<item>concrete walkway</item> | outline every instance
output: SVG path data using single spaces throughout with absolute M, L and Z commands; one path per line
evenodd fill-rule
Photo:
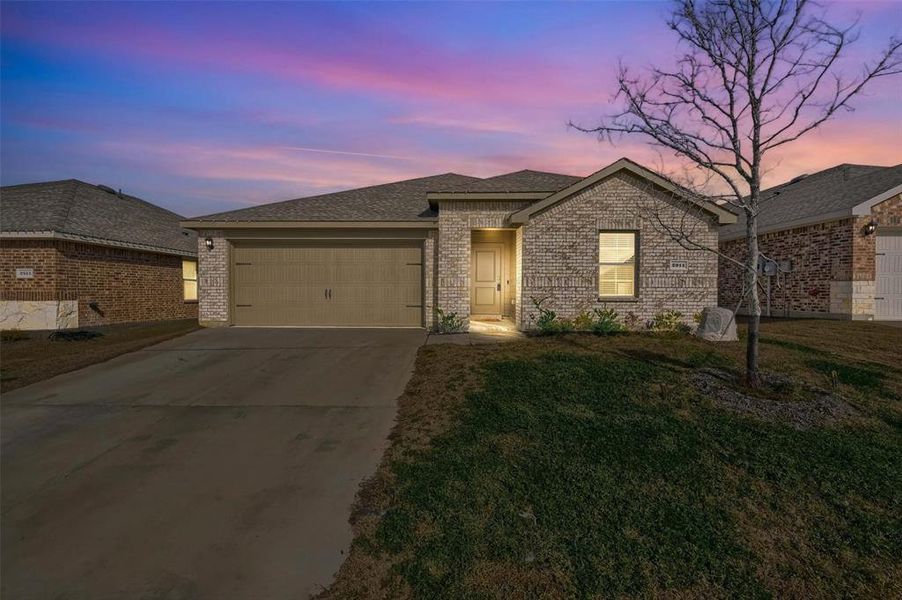
M 421 330 L 230 329 L 201 331 L 3 395 L 2 408 L 2 598 L 206 598 L 229 599 L 303 598 L 328 586 L 350 543 L 349 511 L 360 482 L 375 471 L 394 420 L 396 401 L 410 375 L 417 350 L 427 335 Z
M 470 345 L 493 344 L 514 341 L 520 341 L 526 339 L 525 335 L 517 329 L 513 321 L 506 318 L 498 321 L 484 321 L 472 319 L 469 322 L 469 329 L 468 333 L 446 334 L 430 334 L 427 341 L 427 345 L 444 344 Z

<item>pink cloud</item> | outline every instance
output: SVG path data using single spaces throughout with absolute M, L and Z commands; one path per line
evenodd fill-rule
M 256 76 L 263 75 L 287 82 L 305 82 L 341 90 L 388 94 L 394 96 L 424 98 L 446 101 L 451 99 L 542 106 L 565 103 L 594 102 L 606 97 L 586 74 L 566 65 L 545 60 L 539 54 L 520 51 L 512 55 L 455 52 L 413 39 L 401 32 L 390 35 L 391 42 L 362 48 L 290 47 L 273 43 L 267 44 L 241 36 L 218 37 L 218 44 L 206 36 L 185 34 L 142 22 L 121 22 L 99 35 L 51 21 L 35 28 L 12 17 L 3 27 L 4 35 L 69 49 L 76 52 L 93 51 L 108 57 L 138 57 L 156 64 L 162 61 L 175 68 L 190 66 L 232 73 L 237 72 Z

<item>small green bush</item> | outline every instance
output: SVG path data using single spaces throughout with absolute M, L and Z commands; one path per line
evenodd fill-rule
M 557 332 L 562 333 L 568 333 L 573 332 L 576 330 L 573 319 L 563 318 L 559 318 L 555 323 L 555 328 Z
M 648 326 L 651 331 L 660 332 L 675 332 L 686 333 L 690 331 L 690 327 L 683 321 L 683 316 L 681 312 L 674 310 L 665 310 L 654 315 Z
M 612 309 L 605 309 L 601 310 L 596 308 L 594 311 L 594 318 L 591 323 L 589 330 L 597 334 L 608 334 L 622 332 L 626 328 L 618 320 L 618 315 L 616 311 Z
M 538 312 L 538 316 L 535 321 L 538 332 L 543 335 L 547 335 L 559 333 L 582 332 L 590 332 L 598 334 L 608 334 L 621 332 L 626 329 L 623 324 L 619 322 L 617 312 L 612 309 L 595 309 L 591 312 L 584 310 L 571 319 L 557 316 L 556 312 L 546 307 L 547 297 L 539 299 L 531 298 L 533 304 Z
M 440 308 L 435 308 L 435 317 L 433 327 L 434 333 L 444 334 L 459 333 L 465 330 L 466 322 L 455 312 L 447 313 Z
M 543 306 L 548 301 L 548 297 L 538 298 L 532 297 L 531 301 L 539 314 L 536 320 L 536 327 L 541 334 L 549 334 L 558 332 L 557 321 L 557 317 L 556 312 Z

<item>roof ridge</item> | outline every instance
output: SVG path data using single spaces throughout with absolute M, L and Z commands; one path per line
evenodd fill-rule
M 480 178 L 449 172 L 434 175 L 417 177 L 396 181 L 388 182 L 355 188 L 348 188 L 320 194 L 290 198 L 285 200 L 277 201 L 230 210 L 202 215 L 192 218 L 199 219 L 210 216 L 226 214 L 255 208 L 259 206 L 276 206 L 299 201 L 317 199 L 336 194 L 340 194 L 350 192 L 367 190 L 405 183 L 450 175 L 480 180 Z
M 76 178 L 64 178 L 66 179 L 51 180 L 47 181 L 29 182 L 24 183 L 7 185 L 0 187 L 0 190 L 33 186 L 40 186 L 60 184 L 73 182 L 78 183 L 87 183 Z
M 842 169 L 850 167 L 863 167 L 875 169 L 881 169 L 892 168 L 892 166 L 874 165 L 851 163 L 841 163 L 809 174 L 804 173 L 797 175 L 786 181 L 769 187 L 762 190 L 762 193 L 787 186 L 791 184 L 797 184 L 803 182 L 807 182 L 815 178 L 819 178 L 829 173 Z M 863 176 L 871 175 L 873 173 L 861 173 L 850 178 L 851 179 L 856 179 Z
M 58 229 L 62 229 L 66 224 L 75 202 L 77 192 L 80 185 L 84 185 L 84 183 L 76 179 L 62 181 L 71 185 L 71 192 L 69 195 L 68 200 L 64 214 L 58 215 L 57 223 L 54 225 Z

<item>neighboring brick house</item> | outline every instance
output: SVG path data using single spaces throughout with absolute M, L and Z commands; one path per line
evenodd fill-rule
M 772 316 L 894 320 L 902 319 L 902 164 L 890 167 L 844 164 L 813 174 L 799 177 L 763 192 L 758 224 L 759 249 L 766 258 L 761 264 L 759 280 L 763 314 Z M 746 255 L 745 220 L 741 214 L 738 223 L 720 228 L 720 250 L 727 258 L 720 258 L 719 305 L 735 309 L 743 295 L 741 268 L 733 261 L 742 261 Z
M 586 178 L 533 171 L 521 171 L 486 179 L 445 174 L 254 207 L 192 219 L 182 224 L 199 232 L 199 318 L 202 325 L 387 326 L 432 326 L 436 308 L 467 318 L 511 318 L 521 330 L 533 327 L 537 314 L 532 300 L 541 298 L 563 318 L 596 308 L 611 308 L 644 322 L 662 310 L 677 309 L 688 318 L 717 300 L 717 259 L 713 253 L 687 251 L 643 217 L 643 207 L 653 208 L 663 221 L 689 222 L 707 244 L 716 245 L 718 225 L 735 222 L 735 215 L 713 204 L 693 202 L 669 181 L 624 158 Z
M 133 322 L 196 318 L 196 233 L 180 227 L 181 216 L 134 197 L 119 193 L 109 187 L 90 185 L 77 179 L 2 187 L 0 191 L 0 329 L 56 329 Z

